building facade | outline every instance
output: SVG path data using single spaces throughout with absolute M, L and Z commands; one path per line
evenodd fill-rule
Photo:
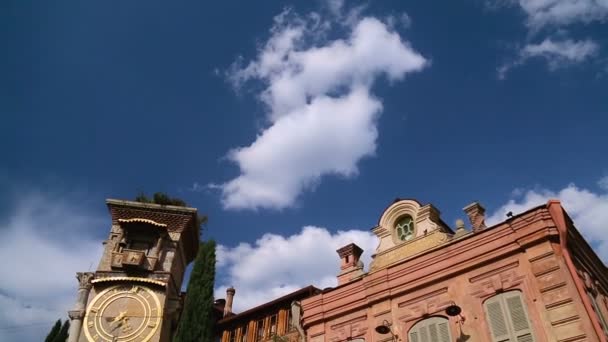
M 487 228 L 483 206 L 475 202 L 463 209 L 470 220 L 470 230 L 459 220 L 454 230 L 442 221 L 438 210 L 430 204 L 423 205 L 416 201 L 398 199 L 385 209 L 373 231 L 380 241 L 367 271 L 360 259 L 363 250 L 352 243 L 337 250 L 341 263 L 336 287 L 322 290 L 309 286 L 236 315 L 232 310 L 236 290 L 229 287 L 225 299 L 216 299 L 215 306 L 217 340 L 223 342 L 254 342 L 277 341 L 287 342 L 396 341 L 422 342 L 475 341 L 515 342 L 564 341 L 608 341 L 608 270 L 580 234 L 558 201 L 551 201 Z M 68 313 L 71 320 L 69 342 L 134 341 L 169 342 L 178 324 L 184 296 L 180 291 L 186 267 L 194 258 L 198 250 L 199 234 L 196 209 L 191 208 L 115 200 L 106 200 L 113 221 L 97 271 L 78 273 L 79 287 L 75 307 Z
M 108 238 L 104 243 L 104 250 L 96 272 L 84 272 L 76 274 L 79 284 L 76 304 L 69 314 L 71 321 L 68 342 L 91 342 L 170 341 L 178 322 L 181 304 L 181 289 L 185 268 L 194 258 L 197 252 L 199 231 L 196 209 L 183 207 L 116 200 L 110 199 L 106 201 L 112 220 L 112 224 Z
M 309 286 L 296 291 L 238 314 L 232 313 L 232 303 L 236 289 L 228 288 L 225 302 L 224 317 L 216 323 L 218 338 L 221 342 L 259 342 L 268 341 L 295 342 L 304 341 L 305 333 L 300 324 L 302 312 L 300 301 L 322 292 L 313 286 Z
M 373 341 L 444 342 L 453 341 L 505 341 L 522 342 L 545 341 L 607 341 L 608 331 L 608 273 L 605 266 L 578 232 L 567 214 L 558 201 L 550 201 L 491 227 L 485 225 L 483 207 L 475 202 L 464 209 L 471 223 L 471 230 L 466 230 L 462 221 L 458 222 L 455 233 L 440 219 L 438 210 L 431 205 L 422 205 L 414 200 L 398 200 L 385 210 L 373 231 L 380 241 L 368 271 L 364 272 L 360 261 L 361 249 L 352 244 L 337 250 L 342 263 L 337 287 L 303 300 L 303 324 L 308 342 Z

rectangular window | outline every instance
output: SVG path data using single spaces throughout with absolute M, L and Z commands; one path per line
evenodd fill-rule
M 236 342 L 236 330 L 233 330 L 229 332 L 229 342 Z
M 256 341 L 258 342 L 263 340 L 264 338 L 264 321 L 265 320 L 261 319 L 256 322 Z
M 248 325 L 247 324 L 243 326 L 240 329 L 239 342 L 247 342 Z
M 277 315 L 275 314 L 270 317 L 270 327 L 269 336 L 275 336 L 277 333 Z
M 598 317 L 603 329 L 606 334 L 608 334 L 608 325 L 598 304 L 596 298 L 592 293 L 588 291 L 587 294 Z

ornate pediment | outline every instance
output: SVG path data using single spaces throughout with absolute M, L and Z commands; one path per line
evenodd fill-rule
M 378 226 L 373 229 L 373 233 L 379 237 L 379 244 L 370 267 L 370 271 L 377 270 L 441 244 L 448 240 L 452 232 L 440 219 L 438 210 L 430 204 L 422 206 L 416 200 L 398 200 L 386 209 L 379 220 Z

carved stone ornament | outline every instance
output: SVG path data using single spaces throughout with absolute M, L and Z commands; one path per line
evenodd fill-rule
M 72 320 L 76 320 L 74 319 L 81 320 L 82 320 L 84 316 L 85 312 L 84 310 L 70 310 L 72 311 L 68 311 L 68 317 Z
M 301 303 L 297 301 L 293 301 L 291 304 L 291 318 L 299 334 L 299 340 L 302 341 L 306 341 L 306 335 L 304 329 L 303 329 L 301 320 L 302 310 Z
M 90 289 L 92 286 L 91 280 L 92 281 L 94 277 L 94 273 L 90 272 L 78 272 L 76 276 L 79 282 L 79 288 L 82 289 Z

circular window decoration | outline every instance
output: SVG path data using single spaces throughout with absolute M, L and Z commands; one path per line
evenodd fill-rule
M 400 218 L 397 222 L 396 227 L 396 231 L 398 239 L 402 241 L 408 241 L 414 237 L 414 222 L 411 216 L 407 215 Z

